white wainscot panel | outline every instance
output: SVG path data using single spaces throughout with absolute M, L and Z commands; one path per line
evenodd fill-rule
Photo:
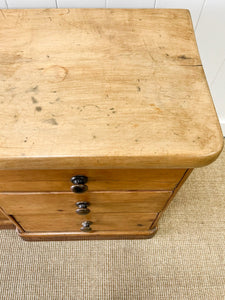
M 211 91 L 216 108 L 220 121 L 221 125 L 222 125 L 224 137 L 225 135 L 225 60 L 214 82 L 211 87 Z
M 0 0 L 0 9 L 6 9 L 7 7 L 6 2 L 4 0 Z
M 155 0 L 106 0 L 106 6 L 109 8 L 154 8 L 155 2 Z
M 156 0 L 156 8 L 176 8 L 189 9 L 191 14 L 192 19 L 194 28 L 195 28 L 196 25 L 202 8 L 205 1 L 206 0 Z
M 57 0 L 58 7 L 61 8 L 105 8 L 105 0 Z
M 207 0 L 204 8 L 201 15 L 196 32 L 197 41 L 201 57 L 209 84 L 211 87 L 212 82 L 216 75 L 225 57 L 225 0 Z
M 54 0 L 7 0 L 8 6 L 8 8 L 56 8 L 56 1 Z

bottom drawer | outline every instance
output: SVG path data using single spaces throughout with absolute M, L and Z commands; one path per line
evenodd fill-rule
M 0 229 L 11 229 L 15 228 L 14 224 L 0 211 Z
M 91 221 L 92 223 L 90 226 L 92 230 L 89 232 L 100 231 L 139 231 L 148 230 L 157 216 L 157 214 L 153 213 L 128 213 L 130 214 L 114 213 L 107 214 L 101 213 L 96 213 L 89 217 L 87 216 L 81 216 L 73 214 L 65 214 L 61 214 L 23 215 L 16 216 L 18 215 L 13 216 L 14 220 L 18 223 L 23 230 L 27 232 L 72 232 L 77 231 L 82 232 L 81 228 L 84 221 Z
M 0 210 L 0 222 L 3 221 L 7 220 L 7 219 Z

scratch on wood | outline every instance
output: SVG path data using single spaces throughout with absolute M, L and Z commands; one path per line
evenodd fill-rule
M 179 66 L 192 67 L 197 67 L 202 66 L 200 67 L 204 66 L 201 64 L 197 64 L 199 65 L 179 65 Z
M 37 84 L 35 87 L 32 87 L 25 92 L 36 92 L 34 93 L 38 92 L 39 88 Z
M 65 9 L 66 11 L 66 13 L 59 14 L 62 15 L 70 14 L 70 9 Z
M 35 97 L 31 97 L 31 99 L 34 104 L 37 103 L 38 103 L 38 101 Z
M 149 56 L 155 63 L 156 61 L 150 52 L 144 39 L 143 40 L 143 41 L 145 48 L 146 49 Z
M 6 18 L 6 17 L 2 9 L 0 10 L 2 15 L 5 20 Z
M 180 59 L 193 59 L 191 57 L 187 57 L 186 55 L 181 55 L 177 57 Z
M 12 87 L 5 90 L 8 92 L 9 91 L 12 91 L 16 89 L 16 87 Z
M 52 118 L 44 120 L 44 122 L 50 124 L 54 125 L 58 125 L 58 124 L 55 118 Z

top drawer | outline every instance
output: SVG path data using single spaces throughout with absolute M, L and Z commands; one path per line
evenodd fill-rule
M 69 192 L 72 185 L 71 180 L 72 177 L 78 175 L 84 175 L 88 177 L 88 182 L 86 183 L 89 191 L 120 190 L 173 190 L 184 174 L 186 170 L 184 169 L 110 169 L 106 170 L 94 169 L 87 170 L 75 169 L 68 169 L 64 170 L 24 170 L 6 171 L 0 170 L 0 192 L 16 192 L 59 191 Z

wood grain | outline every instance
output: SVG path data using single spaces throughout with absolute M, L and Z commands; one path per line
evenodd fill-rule
M 156 0 L 156 3 L 155 8 L 164 8 L 162 9 L 169 8 L 174 8 L 179 9 L 177 8 L 184 9 L 189 9 L 191 14 L 192 20 L 194 27 L 196 27 L 199 18 L 201 13 L 202 8 L 205 2 L 205 0 L 197 0 L 199 1 L 191 0 L 181 0 L 183 1 L 177 0 Z
M 2 213 L 1 211 L 0 214 L 0 224 L 2 220 L 7 220 L 7 219 Z
M 160 219 L 160 218 L 170 203 L 176 195 L 178 191 L 179 191 L 181 187 L 185 182 L 190 175 L 193 170 L 194 169 L 190 169 L 186 170 L 186 171 L 184 175 L 180 181 L 177 186 L 174 190 L 172 194 L 166 203 L 162 211 L 160 211 L 153 223 L 151 227 L 153 228 L 157 227 L 158 222 Z
M 0 229 L 12 229 L 16 227 L 22 232 L 23 232 L 23 230 L 17 222 L 9 215 L 7 215 L 7 214 L 2 207 L 0 207 L 0 211 L 1 217 L 2 218 L 0 224 Z M 5 221 L 3 218 L 5 215 Z
M 157 227 L 144 231 L 106 231 L 87 233 L 85 235 L 81 233 L 77 232 L 48 232 L 50 233 L 42 232 L 36 232 L 32 233 L 19 231 L 17 228 L 16 230 L 18 234 L 23 240 L 30 241 L 57 241 L 80 240 L 94 240 L 109 239 L 107 240 L 114 239 L 121 239 L 147 239 L 151 238 L 155 235 L 157 231 Z
M 17 223 L 22 227 L 24 231 L 29 232 L 77 232 L 75 231 L 82 232 L 85 236 L 85 233 L 79 230 L 82 226 L 82 222 L 89 220 L 93 222 L 91 226 L 93 232 L 98 231 L 147 231 L 150 227 L 157 216 L 157 214 L 151 213 L 131 213 L 127 214 L 119 213 L 107 213 L 109 214 L 99 213 L 94 214 L 91 216 L 79 216 L 74 213 L 68 214 L 60 213 L 62 214 L 55 214 L 47 215 L 49 214 L 35 215 L 15 215 L 13 216 Z
M 0 96 L 0 108 L 2 116 L 0 124 L 0 169 L 22 169 L 97 168 L 190 168 L 203 166 L 215 160 L 223 148 L 222 134 L 202 67 L 196 44 L 190 16 L 188 10 L 141 9 L 65 9 L 31 10 L 2 10 L 0 17 Z
M 73 169 L 69 170 L 17 170 L 13 171 L 4 170 L 0 170 L 0 192 L 23 192 L 54 191 L 52 192 L 62 191 L 69 192 L 72 185 L 71 178 L 76 175 L 86 175 L 88 178 L 88 191 L 109 190 L 173 190 L 183 175 L 186 169 L 123 169 L 101 170 L 96 169 L 92 170 L 83 169 Z
M 5 193 L 0 195 L 0 205 L 8 215 L 15 215 L 42 214 L 47 212 L 49 215 L 54 214 L 75 213 L 76 209 L 77 209 L 76 202 L 83 201 L 90 202 L 88 207 L 90 210 L 89 216 L 96 213 L 112 213 L 116 212 L 121 213 L 145 213 L 149 212 L 153 213 L 157 213 L 162 210 L 172 193 L 167 191 L 157 192 L 147 192 L 104 192 L 81 194 L 80 195 L 61 193 Z
M 15 228 L 14 224 L 12 224 L 8 218 L 0 211 L 0 229 L 13 229 Z

